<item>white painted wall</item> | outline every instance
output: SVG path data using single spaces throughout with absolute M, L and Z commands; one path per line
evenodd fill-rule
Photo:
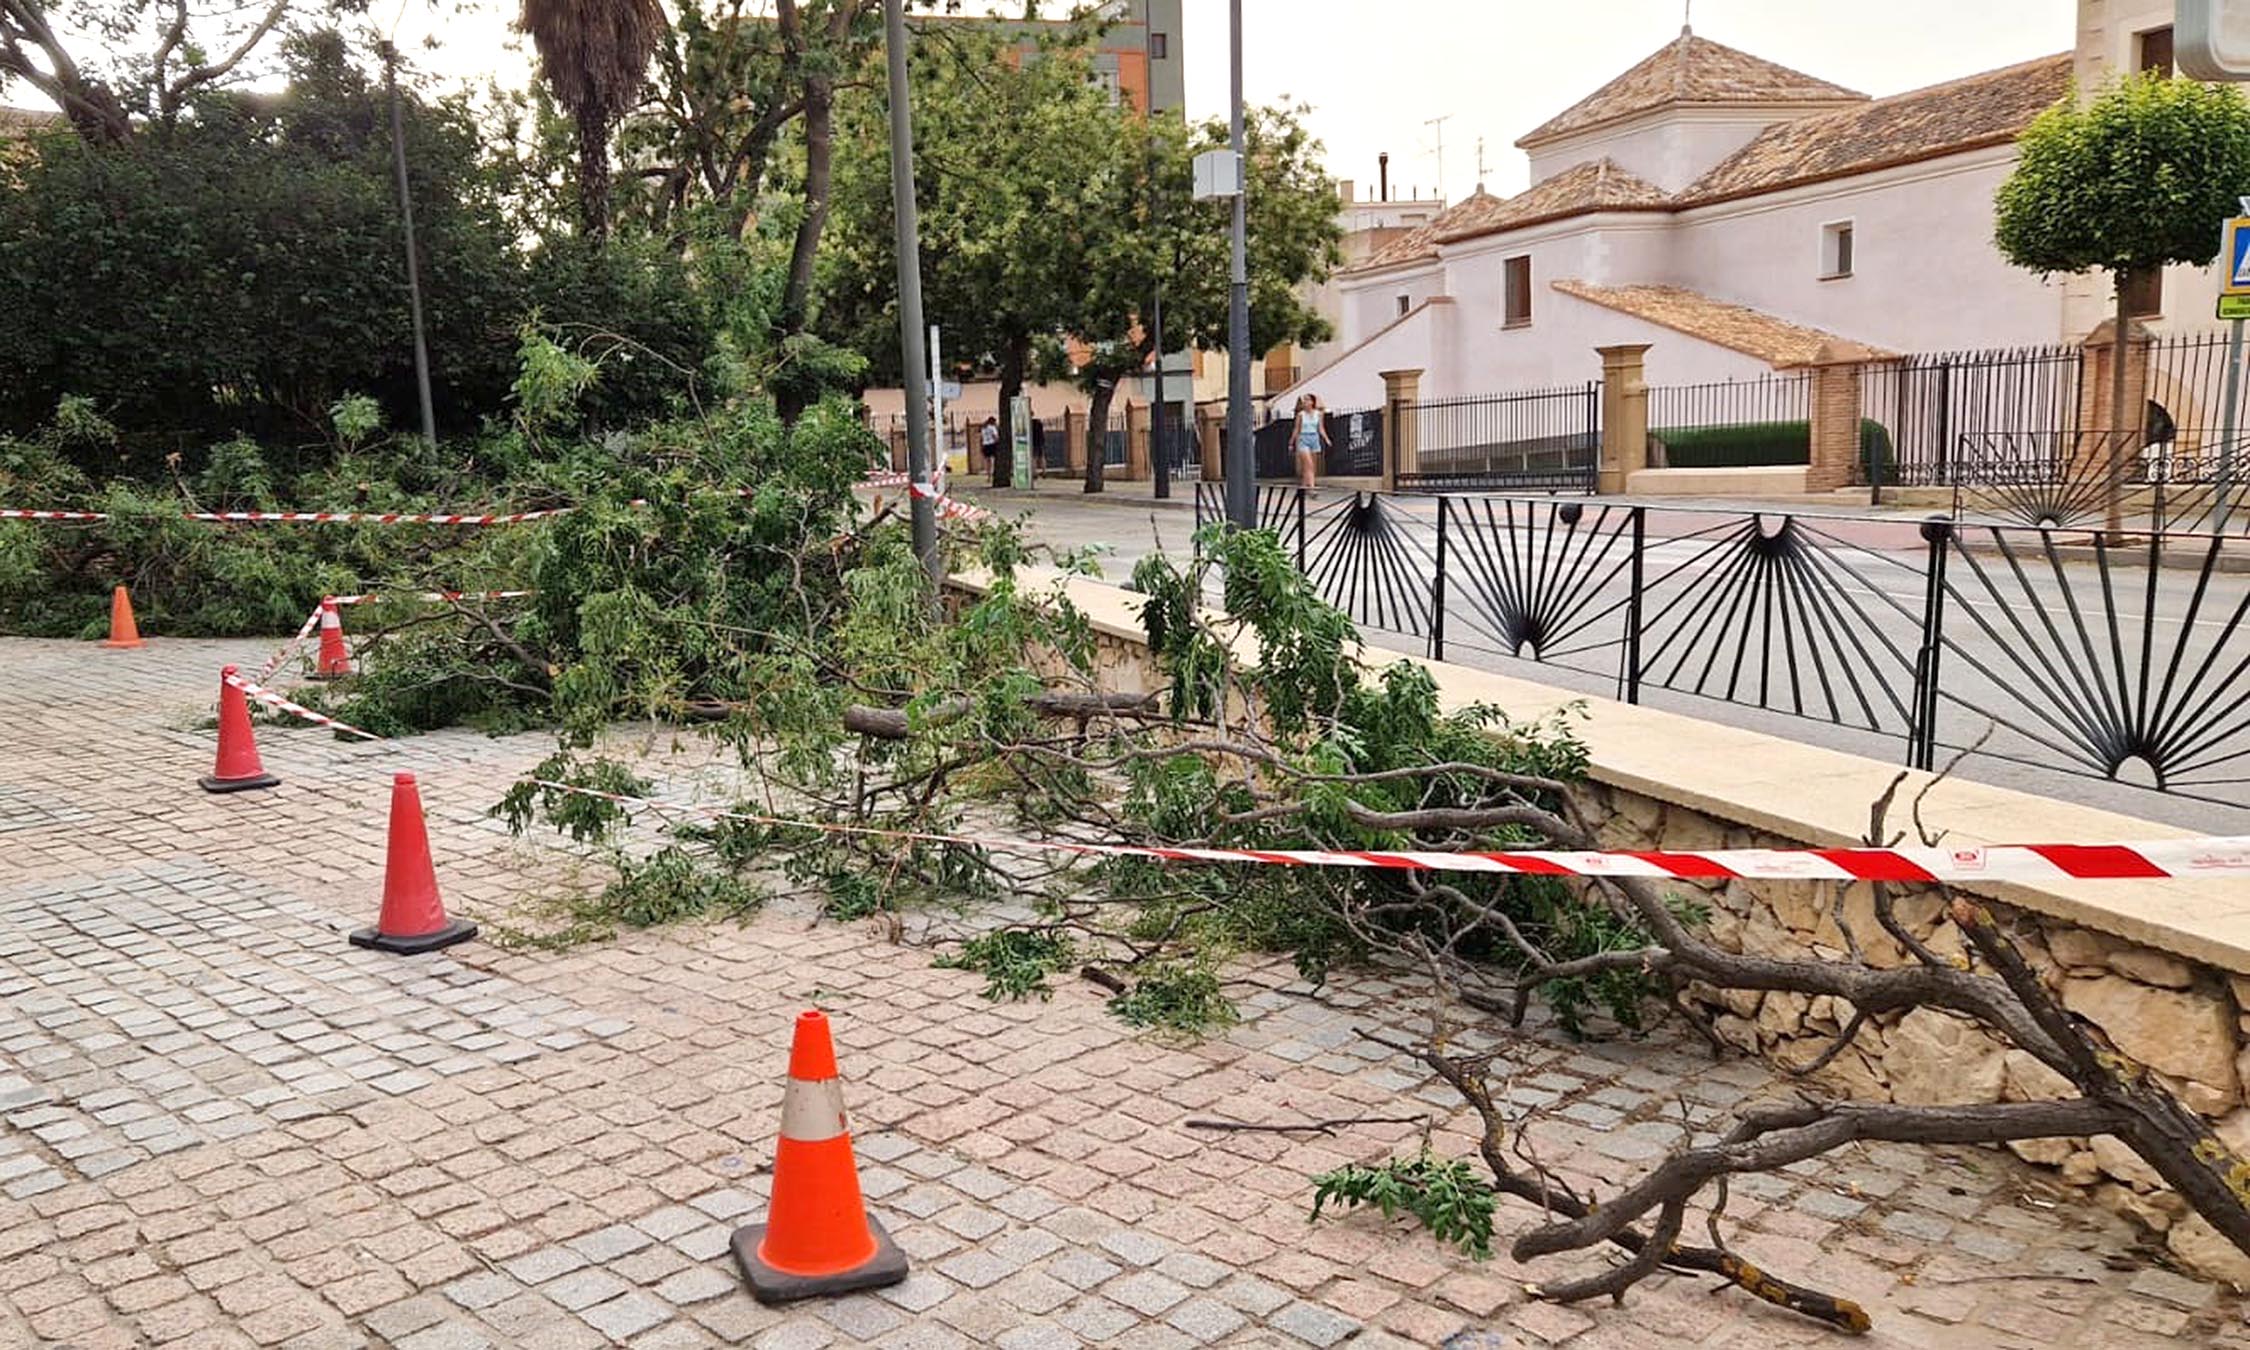
M 1396 269 L 1372 276 L 1347 276 L 1337 278 L 1340 313 L 1339 358 L 1396 322 L 1401 314 L 1399 299 L 1405 296 L 1407 312 L 1435 296 L 1447 293 L 1443 265 L 1434 259 L 1413 269 Z
M 1672 193 L 1682 190 L 1770 126 L 1837 106 L 1770 105 L 1743 109 L 1662 108 L 1616 124 L 1576 134 L 1543 145 L 1529 153 L 1531 181 L 1535 184 L 1583 162 L 1607 156 L 1629 171 Z
M 1878 347 L 1910 352 L 2056 342 L 2060 337 L 2063 287 L 2008 264 L 1992 242 L 1992 197 L 2014 163 L 2012 147 L 1996 147 L 1937 161 L 1690 210 L 1677 217 L 1669 268 L 1661 279 Z M 1825 224 L 1848 219 L 1854 223 L 1854 272 L 1849 278 L 1822 279 L 1822 235 Z
M 1271 402 L 1274 408 L 1287 410 L 1301 393 L 1312 392 L 1329 408 L 1343 410 L 1380 406 L 1385 398 L 1384 370 L 1424 370 L 1421 389 L 1427 397 L 1450 366 L 1458 318 L 1456 305 L 1442 298 L 1425 302 L 1330 366 L 1293 386 Z

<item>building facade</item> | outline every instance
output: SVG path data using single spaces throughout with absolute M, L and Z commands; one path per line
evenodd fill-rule
M 2158 0 L 2083 0 L 2078 49 L 1877 100 L 1688 32 L 1522 138 L 1533 184 L 1512 198 L 1477 192 L 1338 275 L 1339 354 L 1281 397 L 1310 390 L 1332 408 L 1371 406 L 1384 399 L 1384 371 L 1418 370 L 1425 400 L 1597 379 L 1600 346 L 1647 343 L 1646 378 L 1653 385 L 1745 380 L 1807 363 L 1822 349 L 1878 354 L 2075 342 L 2111 313 L 2108 277 L 2043 278 L 2008 264 L 1993 243 L 1992 196 L 2016 164 L 2015 138 L 2045 108 L 2124 69 L 2170 68 L 2170 6 Z M 2217 280 L 2211 271 L 2180 267 L 2135 288 L 2135 311 L 2157 329 L 2208 329 Z

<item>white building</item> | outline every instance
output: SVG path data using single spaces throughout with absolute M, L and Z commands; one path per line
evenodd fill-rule
M 1806 360 L 1826 341 L 1884 353 L 2050 343 L 2080 336 L 2102 317 L 2099 282 L 2045 281 L 2005 262 L 1992 243 L 1992 195 L 2014 166 L 2016 135 L 2070 89 L 2075 57 L 2066 53 L 1876 100 L 1683 31 L 1678 39 L 1516 142 L 1530 157 L 1532 186 L 1511 198 L 1477 192 L 1338 275 L 1341 354 L 1284 394 L 1313 391 L 1331 408 L 1367 407 L 1383 401 L 1383 370 L 1419 370 L 1425 400 L 1597 379 L 1597 345 L 1650 343 L 1645 376 L 1652 385 L 1743 379 Z

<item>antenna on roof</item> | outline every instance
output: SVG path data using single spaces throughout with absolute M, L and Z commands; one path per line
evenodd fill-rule
M 1450 118 L 1450 113 L 1426 120 L 1425 124 L 1433 127 L 1435 134 L 1435 143 L 1434 150 L 1437 166 L 1437 199 L 1441 202 L 1445 200 L 1444 182 L 1444 152 L 1442 132 L 1442 123 Z
M 1693 0 L 1683 0 L 1683 17 L 1682 36 L 1692 36 L 1692 29 L 1691 25 Z
M 1485 157 L 1485 139 L 1481 136 L 1476 139 L 1476 153 L 1477 157 L 1476 166 L 1477 189 L 1481 193 L 1484 189 L 1488 167 Z

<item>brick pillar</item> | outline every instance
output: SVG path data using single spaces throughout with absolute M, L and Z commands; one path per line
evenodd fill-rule
M 1088 418 L 1086 413 L 1073 408 L 1067 408 L 1064 413 L 1063 423 L 1068 469 L 1073 475 L 1083 475 L 1086 467 L 1085 437 Z
M 1128 481 L 1144 481 L 1151 478 L 1150 407 L 1127 401 L 1125 410 L 1127 429 L 1127 460 L 1124 476 Z
M 1648 467 L 1647 388 L 1645 381 L 1645 355 L 1652 344 L 1627 344 L 1595 348 L 1603 362 L 1602 425 L 1596 489 L 1603 493 L 1623 493 L 1627 488 L 1630 474 Z
M 1860 447 L 1862 368 L 1857 361 L 1837 361 L 1813 367 L 1810 397 L 1810 443 L 1806 483 L 1806 492 L 1831 492 L 1848 486 L 1853 480 Z
M 1418 419 L 1414 410 L 1419 401 L 1419 382 L 1423 372 L 1420 368 L 1379 372 L 1385 384 L 1384 454 L 1382 469 L 1381 490 L 1395 492 L 1400 475 L 1414 473 L 1418 444 Z
M 1223 482 L 1222 445 L 1222 428 L 1218 419 L 1202 409 L 1197 409 L 1196 416 L 1202 482 Z
M 2079 402 L 2079 435 L 2068 449 L 2069 476 L 2073 481 L 2094 482 L 2104 479 L 2108 455 L 2113 451 L 2127 464 L 2137 451 L 2146 419 L 2149 384 L 2149 359 L 2152 336 L 2139 322 L 2129 325 L 2125 350 L 2126 412 L 2116 417 L 2111 408 L 2114 362 L 2118 359 L 2114 319 L 2106 320 L 2091 331 L 2081 344 L 2084 353 Z

